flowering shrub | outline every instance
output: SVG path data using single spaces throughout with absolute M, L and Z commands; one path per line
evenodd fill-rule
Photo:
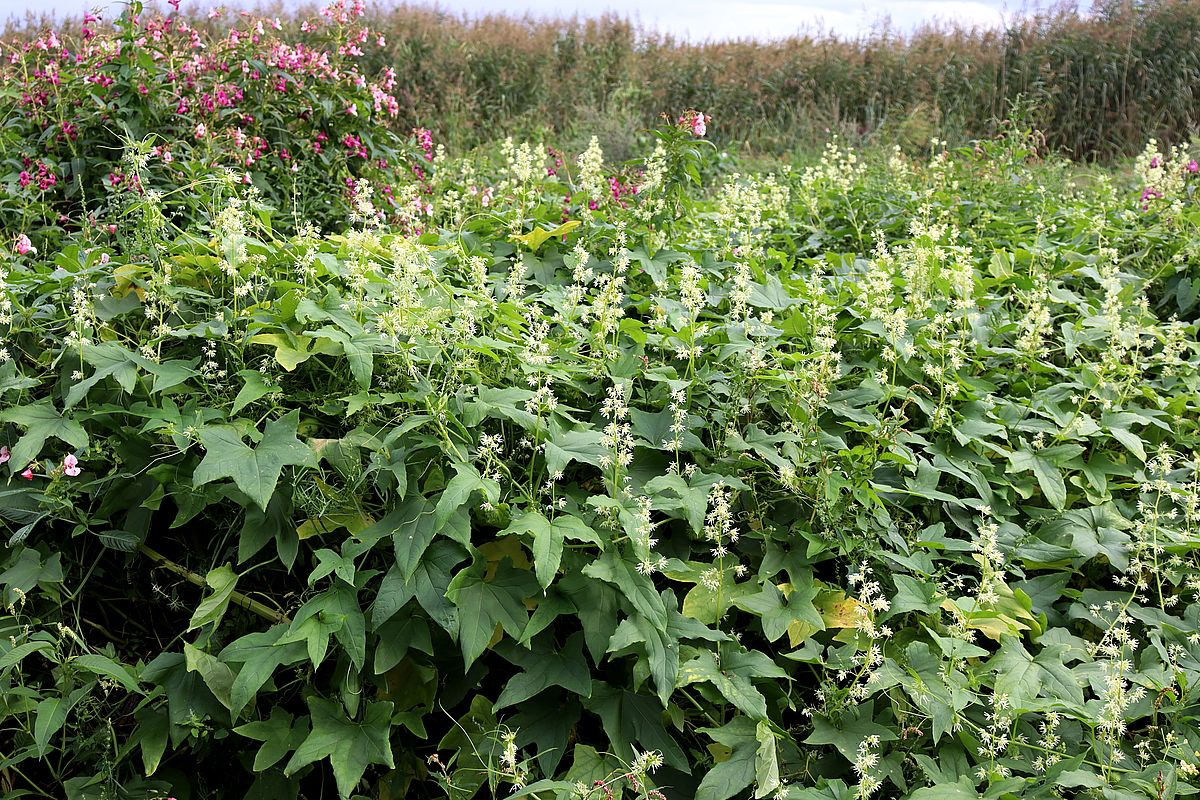
M 1142 187 L 1077 181 L 1015 140 L 876 159 L 832 142 L 818 162 L 768 172 L 720 167 L 700 111 L 665 117 L 644 160 L 615 169 L 597 141 L 576 157 L 527 141 L 455 158 L 418 128 L 407 151 L 377 122 L 370 80 L 315 80 L 327 67 L 354 76 L 356 8 L 332 6 L 302 34 L 336 33 L 322 56 L 248 20 L 215 41 L 174 21 L 133 18 L 107 34 L 89 19 L 79 52 L 57 35 L 14 55 L 6 79 L 30 65 L 106 102 L 107 122 L 162 119 L 158 135 L 92 150 L 106 127 L 50 92 L 12 118 L 45 138 L 8 185 L 0 302 L 0 783 L 6 795 L 133 798 L 276 797 L 798 798 L 808 800 L 1046 797 L 1059 793 L 1160 800 L 1196 792 L 1200 659 L 1196 332 L 1193 173 L 1182 151 L 1171 156 L 1170 204 L 1143 209 Z M 168 104 L 126 89 L 152 70 L 183 75 Z M 274 54 L 243 71 L 191 66 L 253 46 Z M 328 230 L 274 221 L 324 203 Z M 79 133 L 55 141 L 50 107 Z M 403 153 L 380 167 L 381 141 Z
M 6 64 L 0 72 L 0 105 L 7 123 L 0 135 L 6 160 L 0 204 L 0 226 L 33 234 L 26 223 L 37 219 L 42 237 L 80 231 L 98 240 L 149 195 L 162 201 L 173 218 L 193 218 L 202 183 L 226 169 L 242 184 L 256 186 L 285 228 L 304 223 L 325 227 L 343 224 L 353 193 L 330 188 L 333 181 L 348 187 L 367 179 L 386 197 L 407 175 L 408 144 L 387 125 L 397 115 L 394 69 L 373 76 L 358 65 L 367 51 L 386 41 L 364 23 L 362 0 L 336 0 L 291 35 L 279 20 L 213 9 L 203 27 L 176 12 L 163 17 L 146 13 L 136 1 L 110 25 L 88 13 L 75 33 L 47 31 L 34 38 L 14 39 L 0 46 Z M 428 132 L 420 145 L 429 149 Z

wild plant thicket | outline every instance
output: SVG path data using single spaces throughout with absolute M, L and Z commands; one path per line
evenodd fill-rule
M 365 54 L 374 68 L 394 67 L 404 80 L 397 97 L 404 124 L 431 128 L 452 146 L 487 144 L 504 135 L 545 129 L 582 150 L 593 134 L 613 153 L 633 153 L 636 133 L 660 112 L 700 103 L 721 122 L 713 131 L 719 142 L 742 143 L 759 151 L 820 150 L 832 132 L 854 142 L 897 142 L 916 155 L 934 134 L 955 143 L 994 136 L 1016 102 L 1029 110 L 1048 147 L 1079 160 L 1136 156 L 1148 137 L 1180 142 L 1200 126 L 1200 4 L 1194 0 L 1099 0 L 1084 4 L 1062 3 L 1036 13 L 1010 15 L 1003 29 L 931 24 L 907 35 L 884 23 L 865 36 L 849 40 L 815 30 L 770 41 L 682 42 L 614 16 L 597 19 L 534 19 L 495 14 L 472 20 L 422 6 L 379 7 L 368 11 L 372 27 L 386 33 L 386 46 Z
M 723 123 L 694 108 L 657 121 L 635 163 L 608 163 L 598 143 L 577 154 L 514 140 L 459 155 L 393 122 L 404 77 L 358 67 L 385 40 L 364 25 L 361 5 L 336 2 L 288 36 L 269 19 L 233 16 L 198 29 L 182 17 L 142 14 L 4 44 L 0 288 L 0 632 L 0 790 L 6 798 L 447 797 L 994 800 L 1064 796 L 1169 800 L 1195 793 L 1200 768 L 1197 393 L 1197 164 L 1185 150 L 1150 144 L 1136 164 L 1137 186 L 1041 156 L 1032 130 L 1015 125 L 971 148 L 860 154 L 834 141 L 816 163 L 743 174 L 705 138 Z

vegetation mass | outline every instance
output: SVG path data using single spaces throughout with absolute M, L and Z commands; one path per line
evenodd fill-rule
M 133 5 L 121 19 L 10 39 L 0 71 L 0 684 L 0 792 L 7 798 L 466 798 L 911 800 L 1171 799 L 1196 794 L 1200 767 L 1200 458 L 1197 453 L 1200 168 L 1185 146 L 1145 142 L 1129 176 L 1079 167 L 1047 150 L 1035 109 L 966 144 L 862 149 L 835 137 L 817 158 L 760 169 L 712 144 L 727 123 L 700 91 L 647 123 L 628 160 L 607 157 L 599 132 L 577 153 L 534 138 L 447 149 L 432 123 L 413 128 L 395 41 L 359 3 L 339 1 L 303 19 L 162 16 Z

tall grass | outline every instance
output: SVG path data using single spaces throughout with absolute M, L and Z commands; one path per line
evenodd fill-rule
M 1013 21 L 1005 31 L 937 24 L 904 37 L 885 27 L 855 40 L 806 33 L 770 42 L 745 41 L 689 43 L 643 30 L 621 18 L 539 20 L 509 16 L 467 18 L 413 5 L 377 11 L 374 25 L 389 31 L 389 57 L 402 78 L 406 119 L 435 129 L 458 144 L 474 144 L 504 132 L 544 127 L 563 133 L 597 132 L 618 150 L 633 131 L 664 111 L 694 106 L 713 114 L 715 136 L 770 151 L 812 146 L 835 132 L 852 139 L 880 138 L 905 145 L 922 146 L 933 133 L 955 140 L 989 135 L 1018 103 L 1046 134 L 1048 146 L 1076 158 L 1106 159 L 1136 152 L 1150 135 L 1169 141 L 1187 138 L 1200 119 L 1195 87 L 1200 83 L 1200 1 L 1160 0 L 1155 2 L 1102 4 L 1089 16 L 1066 6 Z

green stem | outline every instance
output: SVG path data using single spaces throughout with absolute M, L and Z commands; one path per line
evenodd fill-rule
M 204 577 L 171 560 L 143 544 L 138 544 L 138 551 L 153 561 L 159 566 L 183 578 L 187 581 L 202 588 L 207 585 Z M 235 591 L 230 594 L 230 602 L 254 613 L 274 623 L 285 623 L 290 624 L 291 620 L 287 615 L 251 598 L 240 592 Z

